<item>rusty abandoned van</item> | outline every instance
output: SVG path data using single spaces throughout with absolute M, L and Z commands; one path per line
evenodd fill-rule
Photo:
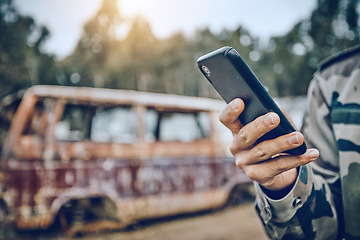
M 120 90 L 55 86 L 34 86 L 26 91 L 13 119 L 7 138 L 4 144 L 1 162 L 1 181 L 0 218 L 4 226 L 20 229 L 47 228 L 56 221 L 66 230 L 81 226 L 93 229 L 100 226 L 99 221 L 107 222 L 107 226 L 125 226 L 138 220 L 215 208 L 224 205 L 238 186 L 250 183 L 249 179 L 235 166 L 233 158 L 230 157 L 224 136 L 225 130 L 218 121 L 219 112 L 224 106 L 222 100 Z

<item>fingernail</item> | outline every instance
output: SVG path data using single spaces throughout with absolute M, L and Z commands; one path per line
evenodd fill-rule
M 294 134 L 289 138 L 289 142 L 294 145 L 300 144 L 298 143 L 300 142 L 297 134 L 296 132 L 295 134 Z
M 274 119 L 272 115 L 272 113 L 268 113 L 268 116 L 264 119 L 266 120 L 264 120 L 266 124 L 270 126 L 274 124 Z
M 319 154 L 318 150 L 314 149 L 310 149 L 307 153 L 307 156 L 312 159 L 317 159 L 319 155 Z
M 236 99 L 231 102 L 229 103 L 231 104 L 229 104 L 232 110 L 236 110 L 239 106 L 239 101 L 240 100 Z

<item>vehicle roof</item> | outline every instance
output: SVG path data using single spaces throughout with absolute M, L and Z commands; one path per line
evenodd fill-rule
M 27 90 L 24 96 L 33 95 L 40 97 L 46 97 L 91 102 L 137 105 L 142 105 L 152 107 L 160 107 L 193 110 L 214 111 L 223 109 L 225 106 L 225 102 L 221 100 L 207 98 L 184 96 L 171 94 L 167 94 L 135 91 L 131 90 L 120 90 L 100 88 L 80 87 L 59 86 L 35 85 Z

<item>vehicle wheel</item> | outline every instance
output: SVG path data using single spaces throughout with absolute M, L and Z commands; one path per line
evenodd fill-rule
M 228 200 L 226 204 L 227 207 L 231 207 L 239 205 L 241 203 L 243 203 L 250 200 L 253 200 L 255 195 L 254 196 L 253 185 L 251 184 L 238 184 L 230 192 Z
M 229 198 L 228 198 L 226 206 L 228 207 L 232 207 L 238 205 L 241 201 L 243 199 L 242 195 L 242 191 L 240 191 L 239 186 L 240 185 L 238 185 L 234 187 L 230 193 Z
M 80 199 L 82 200 L 71 201 L 63 207 L 60 211 L 58 215 L 58 219 L 63 233 L 68 237 L 79 237 L 87 234 L 96 232 L 114 230 L 119 229 L 123 227 L 118 220 L 114 217 L 106 214 L 108 212 L 105 207 L 105 205 L 96 205 L 92 199 Z M 114 214 L 114 210 L 110 213 Z
M 0 237 L 3 234 L 6 226 L 6 222 L 8 214 L 8 210 L 5 204 L 4 203 L 0 203 Z
M 69 237 L 80 236 L 82 235 L 82 227 L 85 222 L 85 207 L 84 207 L 76 201 L 72 201 L 63 206 L 59 212 L 58 216 L 61 229 L 64 234 Z

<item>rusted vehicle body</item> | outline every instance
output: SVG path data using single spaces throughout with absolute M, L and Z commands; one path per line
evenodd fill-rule
M 1 161 L 1 218 L 6 226 L 22 229 L 39 228 L 47 228 L 57 220 L 63 227 L 79 226 L 75 223 L 87 221 L 89 223 L 99 219 L 107 219 L 117 226 L 123 226 L 138 220 L 219 207 L 227 201 L 232 190 L 240 185 L 249 183 L 249 179 L 234 166 L 234 162 L 228 153 L 223 131 L 218 120 L 219 111 L 224 107 L 222 101 L 200 98 L 140 92 L 120 90 L 52 86 L 34 86 L 25 93 L 15 115 L 3 147 L 3 155 Z

